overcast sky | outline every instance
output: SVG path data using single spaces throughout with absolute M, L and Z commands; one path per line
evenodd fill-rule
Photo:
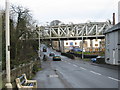
M 101 21 L 105 21 L 109 19 L 112 20 L 112 13 L 116 13 L 116 23 L 118 19 L 117 17 L 118 7 L 118 1 L 120 1 L 120 0 L 10 0 L 10 4 L 19 5 L 24 6 L 22 7 L 29 8 L 31 10 L 31 14 L 32 13 L 35 20 L 38 20 L 39 24 L 45 24 L 47 22 L 51 22 L 53 20 L 59 20 L 65 23 L 73 22 L 74 23 L 83 23 L 89 21 L 94 21 L 98 22 Z M 0 8 L 4 8 L 5 6 L 5 0 L 0 0 Z

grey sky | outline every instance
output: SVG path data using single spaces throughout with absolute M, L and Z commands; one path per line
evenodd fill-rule
M 120 1 L 120 0 L 10 0 L 10 3 L 16 5 L 22 5 L 22 6 L 30 9 L 33 14 L 33 16 L 37 21 L 38 19 L 39 24 L 45 24 L 47 22 L 51 22 L 53 20 L 59 20 L 65 23 L 73 22 L 74 23 L 82 23 L 86 22 L 90 20 L 91 21 L 105 21 L 109 19 L 112 20 L 112 13 L 116 12 L 116 23 L 117 21 L 117 15 L 118 9 L 117 11 L 118 5 L 118 1 Z M 0 7 L 4 8 L 5 6 L 5 0 L 0 0 Z

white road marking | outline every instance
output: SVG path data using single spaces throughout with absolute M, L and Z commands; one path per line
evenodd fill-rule
M 58 72 L 62 75 L 65 75 L 60 71 Z
M 89 72 L 99 75 L 100 75 L 102 74 L 92 71 Z
M 49 75 L 49 77 L 58 77 L 58 75 Z
M 70 64 L 72 63 L 67 63 Z
M 120 81 L 120 80 L 110 77 L 107 78 L 117 81 Z
M 80 66 L 81 69 L 86 70 L 85 68 L 81 67 Z
M 73 64 L 73 66 L 78 67 L 77 65 Z

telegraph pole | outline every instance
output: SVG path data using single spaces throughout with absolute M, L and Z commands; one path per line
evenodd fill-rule
M 38 53 L 39 56 L 39 60 L 40 58 L 40 27 L 39 29 L 39 34 L 38 32 L 39 36 L 39 55 Z
M 9 22 L 10 24 L 9 15 L 9 9 L 10 3 L 9 5 L 9 0 L 6 0 L 6 4 L 5 17 L 5 22 L 6 26 L 5 24 L 6 36 L 6 85 L 5 85 L 7 89 L 12 89 L 11 79 L 10 74 L 10 29 Z

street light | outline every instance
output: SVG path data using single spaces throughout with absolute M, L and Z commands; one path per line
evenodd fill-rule
M 6 32 L 6 86 L 5 84 L 6 88 L 10 88 L 8 89 L 12 88 L 11 80 L 10 73 L 10 29 L 9 22 L 10 24 L 9 19 L 9 9 L 10 3 L 9 5 L 9 0 L 6 0 L 6 7 L 5 14 L 6 12 L 5 17 L 6 19 L 5 20 L 6 28 L 5 26 Z
M 83 40 L 84 31 L 82 29 L 82 60 L 84 58 L 84 54 L 83 49 L 84 48 L 83 45 L 84 41 L 83 43 L 84 38 Z

